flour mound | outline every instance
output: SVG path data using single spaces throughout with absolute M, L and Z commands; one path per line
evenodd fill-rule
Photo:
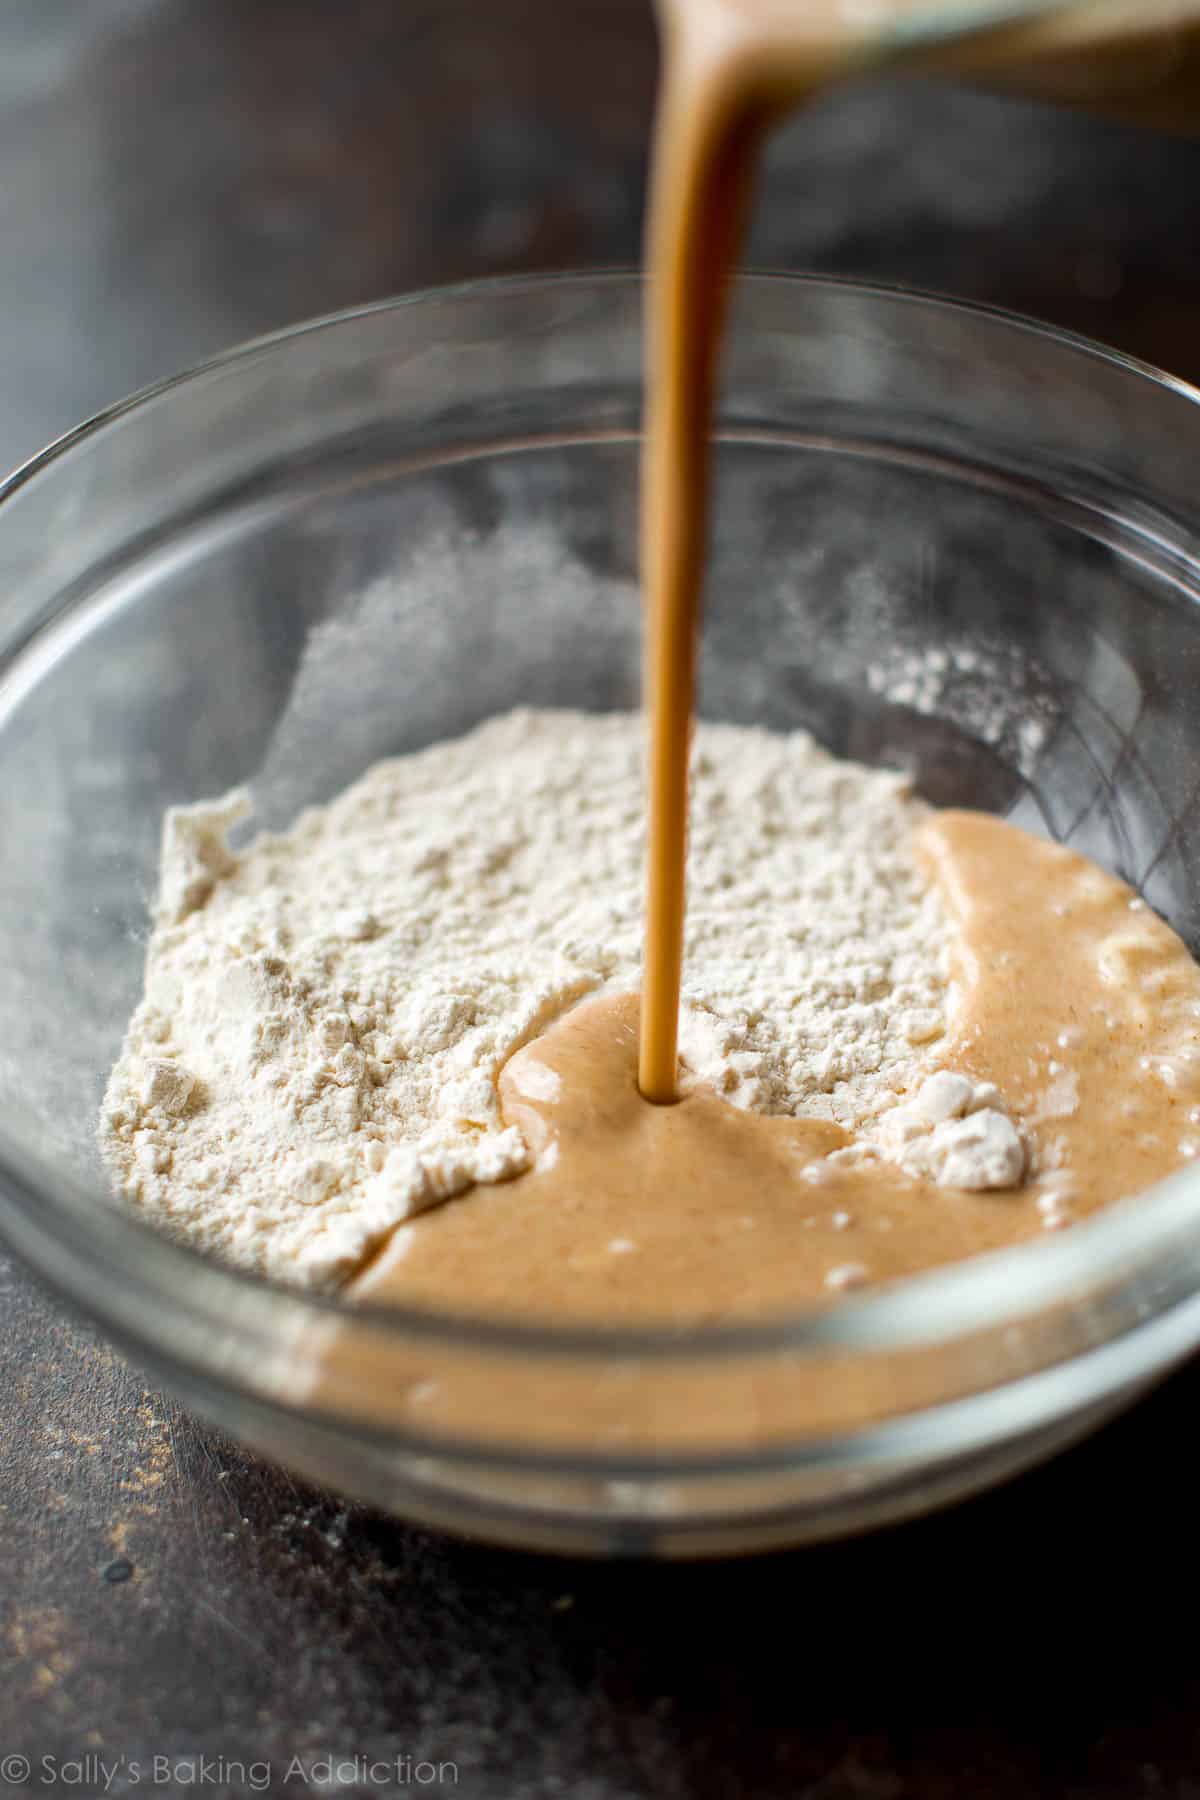
M 526 1144 L 499 1114 L 495 1079 L 507 1058 L 585 996 L 639 986 L 643 885 L 643 720 L 636 716 L 520 711 L 491 721 L 460 740 L 377 765 L 331 804 L 304 812 L 291 830 L 232 851 L 226 833 L 250 808 L 245 792 L 166 816 L 156 925 L 148 948 L 145 992 L 106 1090 L 99 1137 L 121 1195 L 180 1237 L 257 1272 L 316 1287 L 335 1287 L 399 1221 L 476 1183 L 503 1180 L 528 1166 Z M 737 1106 L 831 1119 L 856 1132 L 872 1130 L 923 1069 L 945 1025 L 947 926 L 938 894 L 912 860 L 910 836 L 926 810 L 900 776 L 833 760 L 804 735 L 704 724 L 695 734 L 682 1049 L 685 1083 L 706 1082 Z

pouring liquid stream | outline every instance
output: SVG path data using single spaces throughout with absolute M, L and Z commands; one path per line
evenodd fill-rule
M 1025 87 L 1091 83 L 1110 110 L 1132 98 L 1157 117 L 1150 88 L 1122 89 L 1125 73 L 1164 67 L 1162 27 L 1183 21 L 1180 6 L 1088 7 L 1000 26 L 984 4 L 949 9 L 881 0 L 865 24 L 856 0 L 663 0 L 665 53 L 651 210 L 648 401 L 642 492 L 646 694 L 651 723 L 646 931 L 642 996 L 606 992 L 571 1010 L 510 1058 L 498 1080 L 502 1114 L 531 1150 L 531 1168 L 512 1182 L 486 1185 L 394 1232 L 348 1286 L 351 1299 L 461 1307 L 491 1317 L 704 1323 L 764 1315 L 856 1285 L 882 1283 L 1021 1241 L 1152 1185 L 1200 1151 L 1200 1060 L 1194 1044 L 1200 973 L 1185 945 L 1122 883 L 1071 852 L 980 814 L 939 812 L 921 830 L 913 851 L 942 891 L 954 932 L 958 1002 L 936 1056 L 939 1066 L 1000 1091 L 1027 1125 L 1033 1156 L 1021 1201 L 908 1174 L 885 1160 L 835 1160 L 855 1144 L 830 1121 L 744 1110 L 701 1088 L 680 1096 L 677 1054 L 684 922 L 689 750 L 707 528 L 708 440 L 727 290 L 748 208 L 757 150 L 778 113 L 834 80 L 880 60 L 1015 78 Z M 349 1407 L 363 1391 L 387 1389 L 336 1330 L 314 1350 L 313 1392 Z M 755 1432 L 768 1437 L 794 1400 L 791 1381 L 756 1394 Z M 421 1399 L 422 1419 L 451 1418 L 453 1381 Z M 1199 32 L 1175 38 L 1184 72 Z M 697 1394 L 693 1425 L 709 1414 L 710 1400 Z
M 1187 124 L 1200 114 L 1200 0 L 1101 0 L 1053 9 L 967 0 L 955 6 L 910 0 L 661 0 L 664 70 L 656 123 L 649 235 L 650 287 L 647 324 L 648 399 L 641 499 L 642 569 L 646 611 L 645 689 L 650 723 L 645 949 L 637 1082 L 644 1099 L 662 1104 L 678 1098 L 678 1029 L 684 938 L 689 745 L 708 521 L 709 431 L 728 286 L 741 241 L 759 147 L 774 118 L 840 78 L 881 63 L 960 73 L 1155 123 Z

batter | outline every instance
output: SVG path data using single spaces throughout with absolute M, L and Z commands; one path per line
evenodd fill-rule
M 1074 853 L 983 815 L 945 811 L 920 828 L 917 847 L 947 897 L 954 925 L 958 1000 L 948 1033 L 924 1064 L 914 1106 L 899 1106 L 883 1119 L 882 1150 L 823 1120 L 763 1116 L 698 1091 L 672 1105 L 650 1106 L 636 1092 L 637 997 L 588 1001 L 511 1059 L 499 1079 L 503 1109 L 535 1151 L 535 1170 L 510 1184 L 482 1189 L 402 1230 L 351 1290 L 361 1296 L 445 1303 L 469 1290 L 472 1305 L 525 1318 L 702 1322 L 765 1314 L 1028 1239 L 1152 1184 L 1200 1149 L 1200 971 L 1179 939 L 1124 885 Z M 905 1170 L 931 1135 L 928 1113 L 953 1107 L 954 1087 L 928 1078 L 935 1068 L 995 1087 L 1019 1119 L 1028 1144 L 1029 1178 L 1010 1188 L 966 1191 Z M 987 1109 L 942 1123 L 962 1137 Z
M 648 394 L 642 488 L 642 571 L 647 613 L 646 688 L 651 718 L 646 956 L 639 1061 L 640 1090 L 651 1101 L 668 1102 L 675 1098 L 687 815 L 687 733 L 692 708 L 708 506 L 708 435 L 726 292 L 737 254 L 760 142 L 774 119 L 836 79 L 881 59 L 994 75 L 997 69 L 1045 91 L 1128 103 L 1131 90 L 1150 118 L 1174 117 L 1182 102 L 1195 118 L 1195 62 L 1200 36 L 1200 0 L 1100 0 L 993 29 L 988 22 L 1020 9 L 983 0 L 951 7 L 917 0 L 660 0 L 665 68 L 657 110 L 649 237 L 650 285 L 647 332 Z
M 954 29 L 941 9 L 910 0 L 848 6 L 834 0 L 663 0 L 664 73 L 657 117 L 651 214 L 642 547 L 650 749 L 645 957 L 641 999 L 597 1002 L 568 1017 L 512 1061 L 499 1080 L 505 1114 L 540 1151 L 538 1167 L 510 1190 L 493 1189 L 400 1236 L 355 1287 L 364 1296 L 446 1300 L 469 1267 L 472 1303 L 554 1316 L 721 1319 L 890 1278 L 1015 1241 L 1148 1185 L 1191 1155 L 1200 1091 L 1195 1063 L 1200 977 L 1185 948 L 1125 887 L 1079 859 L 993 821 L 949 814 L 923 833 L 923 849 L 955 912 L 959 1005 L 951 1040 L 936 1063 L 963 1084 L 898 1111 L 893 1131 L 912 1135 L 898 1168 L 818 1123 L 734 1113 L 713 1096 L 680 1097 L 679 1024 L 684 945 L 689 749 L 707 525 L 710 417 L 728 281 L 737 255 L 759 144 L 777 112 L 879 55 L 921 60 L 932 28 L 941 67 L 1038 70 L 1043 88 L 1121 94 L 1155 74 L 1149 108 L 1164 113 L 1178 49 L 1191 8 L 1175 3 L 1095 5 L 988 31 L 989 6 L 957 8 Z M 1016 1110 L 1024 1135 L 1024 1157 L 1001 1168 L 1014 1183 L 1030 1174 L 1036 1202 L 954 1195 L 919 1167 L 928 1107 L 964 1101 L 972 1076 Z M 985 1105 L 937 1124 L 963 1140 L 1002 1133 L 1007 1112 Z
M 273 1274 L 295 1253 L 311 1280 L 345 1284 L 350 1297 L 552 1321 L 701 1323 L 768 1316 L 1052 1231 L 1170 1174 L 1200 1148 L 1200 972 L 1180 940 L 1123 884 L 1079 857 L 990 818 L 952 811 L 924 819 L 912 836 L 950 966 L 944 1007 L 917 1007 L 902 1069 L 883 1045 L 888 1078 L 873 1112 L 841 1118 L 832 1104 L 769 1105 L 752 1085 L 706 1083 L 679 1056 L 691 719 L 706 531 L 708 432 L 726 285 L 738 246 L 757 146 L 777 110 L 878 53 L 923 57 L 922 7 L 900 0 L 863 7 L 776 0 L 668 0 L 652 213 L 648 410 L 642 522 L 650 756 L 646 908 L 641 996 L 617 979 L 626 947 L 575 943 L 545 992 L 473 958 L 471 993 L 434 994 L 403 1043 L 405 958 L 464 911 L 447 891 L 392 949 L 385 903 L 362 905 L 357 888 L 390 857 L 409 855 L 403 876 L 446 873 L 448 851 L 406 838 L 388 797 L 397 783 L 426 815 L 442 802 L 436 769 L 462 745 L 380 772 L 286 837 L 239 858 L 223 841 L 240 803 L 176 816 L 144 1002 L 107 1097 L 101 1136 L 123 1191 L 193 1238 Z M 986 34 L 969 30 L 988 10 L 965 8 L 958 41 L 937 47 L 940 64 L 985 70 L 1033 58 L 1052 86 L 1074 69 L 1080 44 L 1117 51 L 1104 66 L 1130 70 L 1141 37 L 1183 14 L 1149 0 Z M 494 1066 L 467 1062 L 436 1092 L 412 1074 L 429 1043 L 452 1057 L 497 985 L 527 1008 L 509 1036 L 490 1039 Z M 336 906 L 303 858 L 342 808 L 362 806 L 376 830 L 340 868 L 348 885 Z M 521 934 L 519 842 L 477 863 L 534 970 L 539 946 Z M 602 832 L 585 841 L 602 903 L 613 877 Z M 337 926 L 321 936 L 293 905 L 296 880 Z M 896 976 L 884 966 L 848 1003 L 867 1012 Z M 804 851 L 804 811 L 800 804 L 770 827 Z M 586 769 L 556 797 L 575 809 L 600 774 Z M 766 827 L 750 863 L 774 854 Z M 334 1340 L 326 1368 L 346 1382 Z

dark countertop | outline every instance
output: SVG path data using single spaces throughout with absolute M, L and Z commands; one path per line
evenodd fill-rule
M 1194 1501 L 1182 1468 L 1200 1371 L 1184 1370 L 1132 1413 L 1050 1467 L 941 1518 L 847 1545 L 712 1567 L 606 1567 L 502 1553 L 435 1538 L 311 1491 L 242 1452 L 157 1392 L 0 1257 L 0 1792 L 129 1792 L 137 1784 L 163 1794 L 415 1791 L 420 1759 L 455 1764 L 467 1795 L 844 1800 L 1196 1800 L 1200 1793 L 1200 1649 L 1188 1627 L 1194 1589 Z M 0 14 L 0 462 L 12 463 L 95 407 L 229 342 L 304 316 L 415 285 L 480 272 L 635 259 L 653 54 L 648 17 L 637 0 L 574 0 L 569 12 L 545 0 L 6 0 Z M 945 88 L 887 85 L 843 93 L 789 128 L 774 144 L 751 258 L 903 279 L 1030 310 L 1200 378 L 1200 148 Z M 386 1767 L 312 1768 L 330 1754 Z

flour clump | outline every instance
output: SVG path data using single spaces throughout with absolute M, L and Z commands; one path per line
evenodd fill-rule
M 885 1114 L 876 1133 L 879 1152 L 916 1178 L 926 1178 L 945 1186 L 969 1190 L 1004 1189 L 1019 1185 L 1026 1171 L 1026 1149 L 995 1085 L 976 1081 L 947 1069 L 931 1073 L 911 1099 Z
M 338 1285 L 398 1222 L 473 1185 L 520 1174 L 530 1153 L 500 1112 L 495 1079 L 509 1057 L 587 995 L 634 990 L 640 984 L 643 886 L 643 721 L 637 716 L 523 710 L 492 720 L 461 739 L 376 765 L 329 805 L 305 811 L 290 830 L 231 849 L 227 834 L 251 809 L 246 793 L 168 813 L 144 994 L 107 1087 L 100 1140 L 122 1196 L 179 1236 L 255 1271 L 320 1288 Z M 681 1054 L 684 1086 L 706 1083 L 736 1106 L 828 1119 L 892 1152 L 878 1132 L 936 1051 L 948 1007 L 947 924 L 938 892 L 911 855 L 911 834 L 926 812 L 904 777 L 833 760 L 804 735 L 702 723 L 695 734 Z M 998 1166 L 1006 1154 L 993 1129 L 960 1105 L 956 1169 L 977 1149 Z

